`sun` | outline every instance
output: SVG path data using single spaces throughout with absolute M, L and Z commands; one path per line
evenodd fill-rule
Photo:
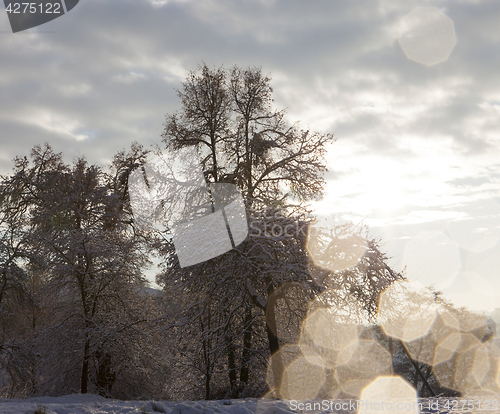
M 342 215 L 350 216 L 354 219 L 377 218 L 383 218 L 394 217 L 403 207 L 411 202 L 412 191 L 405 173 L 395 169 L 391 162 L 383 163 L 365 160 L 363 165 L 338 179 L 328 181 L 324 198 L 312 206 L 318 215 L 327 216 L 331 215 L 335 216 Z

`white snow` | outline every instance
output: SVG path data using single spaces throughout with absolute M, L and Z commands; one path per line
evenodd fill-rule
M 251 414 L 296 414 L 300 411 L 293 411 L 289 402 L 282 400 L 258 399 L 252 398 L 236 400 L 190 401 L 177 402 L 173 401 L 126 401 L 109 399 L 93 394 L 75 394 L 58 397 L 37 397 L 25 399 L 0 399 L 0 414 L 33 414 L 37 411 L 44 414 L 124 414 L 128 413 L 145 414 Z M 448 409 L 444 409 L 445 406 L 452 407 L 453 398 L 440 398 L 436 400 L 426 399 L 418 399 L 423 407 L 419 414 L 430 413 L 450 413 L 455 411 Z M 319 413 L 328 413 L 351 414 L 357 410 L 323 410 Z M 430 401 L 439 401 L 439 410 L 431 409 Z M 477 410 L 477 404 L 474 413 L 483 412 L 495 412 L 490 410 L 486 411 Z M 335 400 L 340 402 L 348 400 Z M 471 412 L 466 410 L 463 414 Z
M 0 399 L 0 414 L 34 414 L 37 409 L 43 411 L 47 414 L 115 414 L 140 413 L 159 414 L 163 412 L 167 414 L 249 414 L 256 411 L 259 399 L 233 400 L 201 401 L 187 401 L 183 402 L 165 401 L 156 402 L 148 401 L 125 401 L 109 399 L 94 394 L 74 394 L 58 397 L 36 397 L 25 399 Z

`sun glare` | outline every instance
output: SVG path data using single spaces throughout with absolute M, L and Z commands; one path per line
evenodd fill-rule
M 403 135 L 398 137 L 397 145 L 401 154 L 399 157 L 389 156 L 383 157 L 371 153 L 368 147 L 356 141 L 336 142 L 328 156 L 328 167 L 331 175 L 326 177 L 327 183 L 324 199 L 312 205 L 318 216 L 334 217 L 341 221 L 363 222 L 368 225 L 383 226 L 393 224 L 404 224 L 428 222 L 438 220 L 454 220 L 460 215 L 453 207 L 461 203 L 470 202 L 470 196 L 454 184 L 454 180 L 461 179 L 477 175 L 478 165 L 458 165 L 451 155 L 453 151 L 451 144 L 443 150 L 435 140 L 415 136 Z
M 335 216 L 347 214 L 354 218 L 362 219 L 373 218 L 384 218 L 393 217 L 397 211 L 410 202 L 412 191 L 405 176 L 404 171 L 398 171 L 390 163 L 382 164 L 373 161 L 366 162 L 363 168 L 352 174 L 339 180 L 328 183 L 325 198 L 315 206 L 317 214 L 326 216 L 331 215 Z

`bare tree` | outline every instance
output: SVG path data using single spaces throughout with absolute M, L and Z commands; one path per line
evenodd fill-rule
M 36 336 L 36 331 L 43 322 L 45 311 L 42 306 L 44 299 L 41 287 L 40 273 L 33 270 L 43 267 L 44 257 L 33 237 L 35 228 L 30 220 L 30 215 L 36 203 L 36 198 L 32 186 L 26 185 L 28 181 L 36 181 L 48 171 L 58 167 L 58 158 L 46 152 L 37 168 L 32 170 L 30 178 L 19 172 L 28 161 L 24 158 L 15 159 L 17 173 L 12 176 L 2 176 L 0 187 L 0 304 L 0 316 L 2 337 L 0 343 L 0 365 L 3 371 L 8 374 L 6 391 L 8 396 L 24 395 L 37 392 L 37 367 L 40 362 L 40 357 L 35 348 L 34 340 Z
M 268 350 L 273 357 L 274 384 L 280 384 L 283 366 L 278 352 L 286 336 L 293 339 L 293 329 L 297 332 L 310 299 L 323 289 L 335 287 L 355 296 L 363 305 L 369 317 L 375 315 L 380 293 L 395 280 L 403 278 L 386 264 L 387 259 L 374 240 L 368 241 L 347 226 L 337 229 L 345 233 L 327 235 L 326 246 L 338 246 L 329 259 L 333 261 L 344 260 L 347 252 L 338 247 L 346 241 L 345 235 L 350 232 L 348 243 L 356 243 L 363 248 L 353 262 L 342 268 L 316 266 L 306 246 L 310 227 L 314 219 L 307 207 L 307 201 L 321 198 L 324 190 L 325 156 L 328 146 L 334 142 L 333 135 L 300 129 L 299 124 L 289 125 L 285 111 L 274 109 L 270 76 L 264 76 L 259 68 L 210 69 L 204 64 L 197 72 L 191 72 L 178 92 L 182 105 L 181 111 L 167 116 L 162 140 L 171 151 L 194 145 L 198 149 L 207 185 L 222 183 L 236 184 L 242 190 L 249 227 L 249 237 L 231 251 L 203 264 L 180 268 L 170 238 L 163 241 L 164 271 L 159 280 L 167 288 L 184 286 L 187 292 L 201 290 L 212 293 L 203 296 L 209 301 L 216 302 L 219 312 L 239 315 L 226 323 L 226 364 L 231 388 L 237 383 L 236 360 L 239 356 L 240 382 L 248 383 L 254 335 L 258 323 L 264 323 Z M 236 325 L 235 320 L 248 322 Z M 255 318 L 260 311 L 261 319 Z
M 82 157 L 71 166 L 63 164 L 61 154 L 56 154 L 47 146 L 32 149 L 30 163 L 27 158 L 17 158 L 13 175 L 4 182 L 9 190 L 9 204 L 23 206 L 22 215 L 25 224 L 18 227 L 21 234 L 18 242 L 5 250 L 7 262 L 12 257 L 10 268 L 5 265 L 5 274 L 12 274 L 12 268 L 19 273 L 17 280 L 22 280 L 22 271 L 28 271 L 24 279 L 33 280 L 35 273 L 42 277 L 44 295 L 50 298 L 51 319 L 38 334 L 38 346 L 52 366 L 46 364 L 44 374 L 44 389 L 74 392 L 77 383 L 81 393 L 93 390 L 108 396 L 115 385 L 125 393 L 127 389 L 133 393 L 140 391 L 133 379 L 142 376 L 133 365 L 150 358 L 149 367 L 158 355 L 153 355 L 155 348 L 147 334 L 150 320 L 158 317 L 148 297 L 141 293 L 146 284 L 142 272 L 148 261 L 141 242 L 134 234 L 125 210 L 124 196 L 119 179 L 109 184 L 110 178 L 100 167 L 88 164 Z M 14 267 L 16 256 L 24 260 L 23 266 Z M 28 255 L 30 251 L 36 251 L 38 256 Z M 27 246 L 21 255 L 23 243 Z
M 218 296 L 230 308 L 225 311 L 231 314 L 235 305 L 242 303 L 239 319 L 244 327 L 241 333 L 229 328 L 226 333 L 228 373 L 231 386 L 236 383 L 235 341 L 241 346 L 240 361 L 240 381 L 248 383 L 252 340 L 253 321 L 256 316 L 251 309 L 256 306 L 264 313 L 270 354 L 279 351 L 279 341 L 275 317 L 276 300 L 287 290 L 279 288 L 285 282 L 299 283 L 308 291 L 318 290 L 309 275 L 307 253 L 304 246 L 307 224 L 305 204 L 307 200 L 320 198 L 324 187 L 323 174 L 326 170 L 324 158 L 327 145 L 333 142 L 333 136 L 302 130 L 296 125 L 290 126 L 286 121 L 285 112 L 273 110 L 271 80 L 257 68 L 226 70 L 222 68 L 211 70 L 205 65 L 200 68 L 201 73 L 191 72 L 178 94 L 183 105 L 180 112 L 166 117 L 163 140 L 171 150 L 196 145 L 200 152 L 203 170 L 208 184 L 223 182 L 237 184 L 242 191 L 251 227 L 259 230 L 260 234 L 253 234 L 235 250 L 206 264 L 214 269 L 211 279 L 225 292 Z M 164 280 L 177 273 L 184 282 L 200 285 L 204 266 L 193 266 L 185 270 L 179 268 L 171 244 L 167 243 Z M 266 228 L 287 228 L 288 234 L 270 235 Z

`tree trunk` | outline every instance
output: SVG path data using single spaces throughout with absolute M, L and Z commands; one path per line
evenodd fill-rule
M 250 358 L 252 343 L 252 310 L 250 306 L 246 307 L 246 312 L 244 321 L 245 325 L 245 329 L 243 337 L 243 342 L 242 361 L 240 373 L 240 381 L 245 384 L 248 384 L 250 367 L 249 366 L 250 362 Z
M 210 382 L 211 378 L 209 372 L 207 372 L 205 376 L 205 400 L 210 400 Z
M 203 317 L 201 314 L 200 319 L 200 324 L 202 339 L 202 344 L 203 356 L 205 367 L 205 400 L 210 400 L 210 383 L 212 371 L 212 361 L 210 353 L 211 347 L 210 339 L 204 336 L 205 329 L 204 328 Z M 211 324 L 211 316 L 210 309 L 208 306 L 207 313 L 207 329 L 210 330 Z
M 272 368 L 277 397 L 281 399 L 281 389 L 282 377 L 284 369 L 280 354 L 278 353 L 279 349 L 279 341 L 277 333 L 277 326 L 275 316 L 275 305 L 276 299 L 274 293 L 274 288 L 271 280 L 267 277 L 267 302 L 260 298 L 247 279 L 245 285 L 248 293 L 252 301 L 256 306 L 264 311 L 266 323 L 266 330 L 268 338 L 270 352 L 272 359 Z
M 116 375 L 112 369 L 112 364 L 111 355 L 107 352 L 103 352 L 99 350 L 96 356 L 98 359 L 98 367 L 97 374 L 96 383 L 98 390 L 99 395 L 106 397 L 109 397 L 113 386 L 116 379 Z
M 266 329 L 269 343 L 269 347 L 272 358 L 272 367 L 275 387 L 278 398 L 281 398 L 281 392 L 282 378 L 284 369 L 280 354 L 278 353 L 279 349 L 279 341 L 277 331 L 277 326 L 275 316 L 275 306 L 276 300 L 274 296 L 274 287 L 270 282 L 267 289 L 268 297 L 265 314 L 266 322 Z
M 81 387 L 81 394 L 86 394 L 88 389 L 88 372 L 89 368 L 90 348 L 90 338 L 89 340 L 88 335 L 86 332 L 86 337 L 84 349 L 84 357 L 82 366 Z
M 390 352 L 391 362 L 391 370 L 394 375 L 394 358 L 393 345 L 393 341 L 392 337 L 389 336 L 388 338 L 389 354 Z
M 427 380 L 423 374 L 418 366 L 418 365 L 412 357 L 407 347 L 403 341 L 399 340 L 398 342 L 402 347 L 406 354 L 408 358 L 414 367 L 417 375 L 422 379 L 423 383 L 423 385 L 427 388 L 431 395 L 432 396 L 436 396 L 436 395 L 430 386 Z
M 236 397 L 232 394 L 235 393 L 236 387 L 237 376 L 235 358 L 235 354 L 234 347 L 232 343 L 232 338 L 227 333 L 226 337 L 227 353 L 228 361 L 230 390 L 232 397 Z

